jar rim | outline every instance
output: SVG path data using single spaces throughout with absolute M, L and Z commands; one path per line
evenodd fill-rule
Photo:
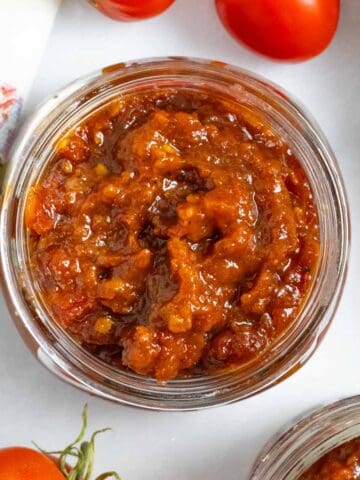
M 120 402 L 152 409 L 171 410 L 191 410 L 235 401 L 247 397 L 280 381 L 298 368 L 310 357 L 328 327 L 341 295 L 346 275 L 350 234 L 348 206 L 342 179 L 333 153 L 314 121 L 283 90 L 264 79 L 237 67 L 209 60 L 177 57 L 133 61 L 109 67 L 81 78 L 67 86 L 45 102 L 30 118 L 20 133 L 12 151 L 6 177 L 6 185 L 0 217 L 0 250 L 5 290 L 10 310 L 13 310 L 33 338 L 53 361 L 85 388 L 90 386 L 98 394 Z M 304 152 L 317 158 L 311 175 L 319 175 L 315 168 L 319 166 L 324 175 L 323 182 L 312 179 L 314 189 L 325 189 L 327 198 L 326 212 L 319 210 L 319 217 L 324 218 L 328 229 L 333 228 L 332 237 L 328 231 L 325 240 L 333 250 L 332 254 L 327 253 L 327 262 L 323 269 L 322 285 L 318 278 L 313 286 L 314 291 L 324 287 L 325 275 L 331 278 L 331 288 L 327 285 L 326 299 L 320 297 L 316 306 L 311 310 L 310 295 L 299 316 L 316 316 L 316 321 L 309 318 L 305 328 L 294 338 L 287 338 L 287 347 L 279 350 L 283 337 L 268 350 L 261 365 L 212 376 L 173 380 L 162 386 L 152 379 L 129 372 L 120 371 L 100 361 L 80 347 L 58 326 L 44 317 L 44 312 L 38 303 L 29 307 L 29 300 L 19 286 L 19 274 L 27 289 L 33 290 L 24 265 L 15 264 L 20 260 L 13 257 L 24 255 L 23 249 L 19 206 L 25 197 L 23 189 L 31 175 L 31 163 L 36 157 L 34 153 L 41 141 L 49 147 L 55 128 L 63 128 L 70 118 L 90 107 L 89 92 L 97 91 L 93 99 L 99 102 L 110 98 L 110 94 L 118 88 L 127 89 L 130 85 L 137 85 L 145 79 L 155 81 L 196 80 L 201 85 L 212 84 L 232 89 L 232 94 L 259 102 L 269 115 L 278 114 L 284 134 L 292 128 L 292 122 L 298 122 L 297 142 L 303 141 Z
M 302 417 L 287 429 L 274 436 L 264 447 L 256 461 L 250 476 L 251 480 L 295 480 L 318 460 L 333 449 L 355 438 L 360 437 L 360 394 L 342 399 L 321 408 L 314 409 L 311 413 Z

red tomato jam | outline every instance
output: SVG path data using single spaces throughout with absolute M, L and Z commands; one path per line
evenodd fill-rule
M 353 480 L 360 479 L 360 437 L 348 442 L 334 449 L 320 459 L 306 472 L 301 476 L 299 480 Z
M 107 363 L 164 381 L 178 377 L 205 374 L 240 365 L 258 358 L 294 321 L 312 283 L 319 251 L 319 229 L 317 213 L 308 179 L 298 161 L 284 141 L 271 131 L 259 115 L 245 107 L 212 94 L 187 91 L 162 90 L 125 97 L 96 113 L 62 138 L 42 177 L 28 195 L 25 219 L 28 235 L 32 271 L 43 298 L 58 323 L 87 350 Z

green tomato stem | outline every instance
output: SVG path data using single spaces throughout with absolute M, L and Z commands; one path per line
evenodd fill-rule
M 82 426 L 80 432 L 74 441 L 62 450 L 54 451 L 44 451 L 35 444 L 36 448 L 46 455 L 58 455 L 58 464 L 61 472 L 67 480 L 90 480 L 93 471 L 95 450 L 95 442 L 96 436 L 110 430 L 109 428 L 102 429 L 94 432 L 88 441 L 84 439 L 88 425 L 88 407 L 86 404 L 82 413 Z M 117 480 L 121 480 L 120 476 L 115 472 L 106 472 L 97 477 L 95 480 L 104 480 L 111 477 Z

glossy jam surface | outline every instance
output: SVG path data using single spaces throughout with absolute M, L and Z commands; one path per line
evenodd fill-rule
M 162 381 L 178 377 L 209 373 L 243 364 L 260 356 L 294 321 L 312 283 L 319 251 L 319 228 L 316 208 L 306 175 L 287 145 L 251 110 L 210 93 L 166 90 L 126 97 L 95 114 L 65 136 L 56 146 L 56 152 L 41 178 L 28 194 L 25 221 L 28 232 L 31 268 L 44 300 L 56 320 L 85 348 L 106 362 Z
M 306 472 L 301 476 L 299 480 L 355 480 L 360 479 L 360 438 L 356 438 L 334 449 L 320 459 Z

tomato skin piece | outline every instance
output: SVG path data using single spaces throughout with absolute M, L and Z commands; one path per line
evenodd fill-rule
M 64 480 L 65 478 L 52 460 L 45 455 L 29 448 L 23 447 L 8 447 L 0 450 L 0 480 L 7 480 Z
M 330 43 L 337 29 L 340 7 L 340 0 L 216 0 L 216 5 L 219 17 L 225 27 L 234 38 L 262 55 L 279 60 L 303 61 L 320 54 Z
M 166 10 L 176 0 L 89 0 L 100 12 L 113 19 L 127 22 L 146 19 L 158 15 Z

